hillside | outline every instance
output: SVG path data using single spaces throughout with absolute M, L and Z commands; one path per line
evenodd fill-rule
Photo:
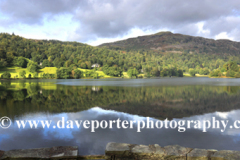
M 105 47 L 110 49 L 123 50 L 129 51 L 132 50 L 148 50 L 164 52 L 169 51 L 167 52 L 178 53 L 188 52 L 193 53 L 204 53 L 215 54 L 224 56 L 235 55 L 240 55 L 240 42 L 235 42 L 228 40 L 216 40 L 199 37 L 195 37 L 186 35 L 178 34 L 174 34 L 170 32 L 161 32 L 151 35 L 144 36 L 140 36 L 136 38 L 131 38 L 124 40 L 111 43 L 106 43 L 99 46 L 101 47 Z
M 62 78 L 74 78 L 75 72 L 77 72 L 76 75 L 80 74 L 77 68 L 88 69 L 86 77 L 96 77 L 104 73 L 104 77 L 139 77 L 160 77 L 173 76 L 182 77 L 184 72 L 193 76 L 196 74 L 207 75 L 212 71 L 218 70 L 211 75 L 216 76 L 222 76 L 224 72 L 228 72 L 229 68 L 227 64 L 235 66 L 240 65 L 240 43 L 227 40 L 215 40 L 170 33 L 172 32 L 161 32 L 154 35 L 144 36 L 102 45 L 98 47 L 94 47 L 89 45 L 77 42 L 66 42 L 54 40 L 40 40 L 28 39 L 12 34 L 0 33 L 0 72 L 5 78 L 9 76 L 9 71 L 12 77 L 20 76 L 20 72 L 26 70 L 26 78 L 30 73 L 36 77 L 42 76 L 36 74 L 43 74 L 42 69 L 49 67 L 55 67 L 55 71 L 59 70 L 59 74 L 62 73 Z M 233 77 L 238 73 L 238 77 L 240 77 L 240 72 L 236 66 L 233 73 L 227 74 Z M 44 73 L 52 74 L 45 70 Z M 95 65 L 99 66 L 93 70 Z M 53 76 L 48 75 L 53 79 Z M 229 61 L 235 61 L 234 63 Z

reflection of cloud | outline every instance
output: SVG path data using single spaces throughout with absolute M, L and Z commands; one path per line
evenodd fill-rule
M 220 118 L 224 119 L 227 119 L 229 114 L 228 112 L 216 112 L 216 116 L 217 114 Z
M 5 150 L 20 149 L 39 148 L 57 146 L 66 146 L 70 144 L 75 146 L 77 145 L 74 139 L 71 139 L 59 138 L 55 136 L 56 133 L 49 132 L 46 134 L 43 133 L 46 132 L 42 129 L 28 129 L 20 130 L 15 127 L 11 127 L 10 129 L 6 130 L 5 134 L 9 135 L 8 136 L 8 138 L 4 136 L 2 138 L 2 131 L 4 130 L 0 130 L 0 150 Z
M 240 150 L 240 146 L 238 145 L 239 139 L 239 131 L 236 129 L 226 129 L 226 131 L 222 133 L 219 129 L 208 129 L 206 133 L 203 133 L 202 130 L 190 128 L 181 133 L 176 130 L 178 129 L 142 129 L 142 132 L 138 133 L 136 127 L 132 129 L 118 129 L 114 126 L 113 129 L 96 129 L 96 132 L 92 133 L 89 129 L 44 129 L 17 129 L 16 124 L 7 130 L 0 130 L 0 150 L 5 150 L 25 148 L 49 147 L 62 145 L 66 146 L 73 145 L 79 145 L 79 153 L 84 155 L 91 154 L 104 154 L 105 145 L 109 142 L 117 142 L 139 144 L 158 144 L 162 146 L 177 144 L 188 147 L 196 148 L 217 149 L 227 149 Z M 25 119 L 30 117 L 36 119 L 51 119 L 54 124 L 63 117 L 67 120 L 99 120 L 97 121 L 106 120 L 115 120 L 119 118 L 122 120 L 146 120 L 146 118 L 114 111 L 104 110 L 98 107 L 96 107 L 85 111 L 74 113 L 67 113 L 47 115 L 41 114 L 26 115 L 20 119 Z M 236 111 L 227 112 L 223 114 L 218 112 L 202 115 L 179 119 L 173 119 L 176 120 L 211 120 L 212 117 L 216 117 L 216 120 L 227 120 L 222 118 L 223 115 L 228 117 L 229 124 L 238 119 L 240 114 L 240 110 L 234 110 Z

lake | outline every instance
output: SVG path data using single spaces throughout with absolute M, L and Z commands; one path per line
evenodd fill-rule
M 111 128 L 107 127 L 104 129 L 99 127 L 92 133 L 90 128 L 81 127 L 77 128 L 44 128 L 38 127 L 37 129 L 27 126 L 23 129 L 18 128 L 17 120 L 51 120 L 55 126 L 60 119 L 71 120 L 105 121 L 120 119 L 130 121 L 139 121 L 146 122 L 148 116 L 153 121 L 175 120 L 177 122 L 185 120 L 197 120 L 202 123 L 205 120 L 211 120 L 213 116 L 218 120 L 228 120 L 231 125 L 235 120 L 240 120 L 240 79 L 198 78 L 159 78 L 157 79 L 128 79 L 66 80 L 43 80 L 1 81 L 0 90 L 0 118 L 7 115 L 12 121 L 12 125 L 7 129 L 0 128 L 0 150 L 22 149 L 61 146 L 79 146 L 79 155 L 93 155 L 104 154 L 105 149 L 107 142 L 113 142 L 139 144 L 158 144 L 162 146 L 177 144 L 185 147 L 209 149 L 228 150 L 240 150 L 240 130 L 227 127 L 223 133 L 221 129 L 209 128 L 206 133 L 200 129 L 196 129 L 193 125 L 184 132 L 178 132 L 178 128 L 173 129 L 169 128 L 142 128 L 141 132 L 137 132 L 137 125 L 127 129 L 119 128 L 115 125 Z

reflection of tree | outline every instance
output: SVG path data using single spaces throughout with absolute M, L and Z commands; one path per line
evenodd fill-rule
M 26 90 L 21 90 L 16 92 L 15 93 L 14 91 L 12 95 L 15 101 L 23 101 L 25 99 L 26 95 Z
M 225 91 L 226 91 L 231 94 L 235 94 L 239 91 L 239 87 L 237 86 L 225 86 Z
M 100 87 L 98 92 L 92 90 L 92 86 L 70 86 L 58 85 L 53 90 L 48 83 L 48 89 L 44 89 L 47 84 L 41 83 L 24 83 L 25 88 L 20 84 L 15 85 L 21 88 L 18 90 L 12 90 L 2 86 L 0 100 L 0 108 L 1 112 L 0 115 L 20 115 L 31 112 L 50 112 L 54 113 L 61 112 L 72 112 L 84 110 L 97 106 L 107 109 L 111 109 L 128 113 L 161 118 L 179 118 L 192 115 L 201 114 L 218 111 L 228 111 L 234 109 L 240 108 L 239 92 L 239 87 L 206 86 L 181 86 L 139 87 L 114 87 L 110 86 L 106 87 Z
M 1 81 L 1 85 L 5 87 L 5 88 L 9 88 L 11 85 L 11 81 Z

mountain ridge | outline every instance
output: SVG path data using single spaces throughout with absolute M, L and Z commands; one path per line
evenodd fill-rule
M 159 32 L 157 33 L 149 35 L 141 36 L 140 36 L 133 38 L 129 38 L 125 40 L 118 41 L 109 43 L 105 43 L 98 46 L 99 47 L 105 47 L 110 49 L 119 50 L 124 50 L 128 51 L 135 50 L 150 50 L 160 52 L 171 51 L 179 52 L 184 53 L 182 52 L 202 53 L 206 53 L 222 55 L 240 55 L 240 42 L 230 40 L 226 39 L 222 39 L 216 40 L 202 37 L 198 37 L 176 33 L 168 32 Z

